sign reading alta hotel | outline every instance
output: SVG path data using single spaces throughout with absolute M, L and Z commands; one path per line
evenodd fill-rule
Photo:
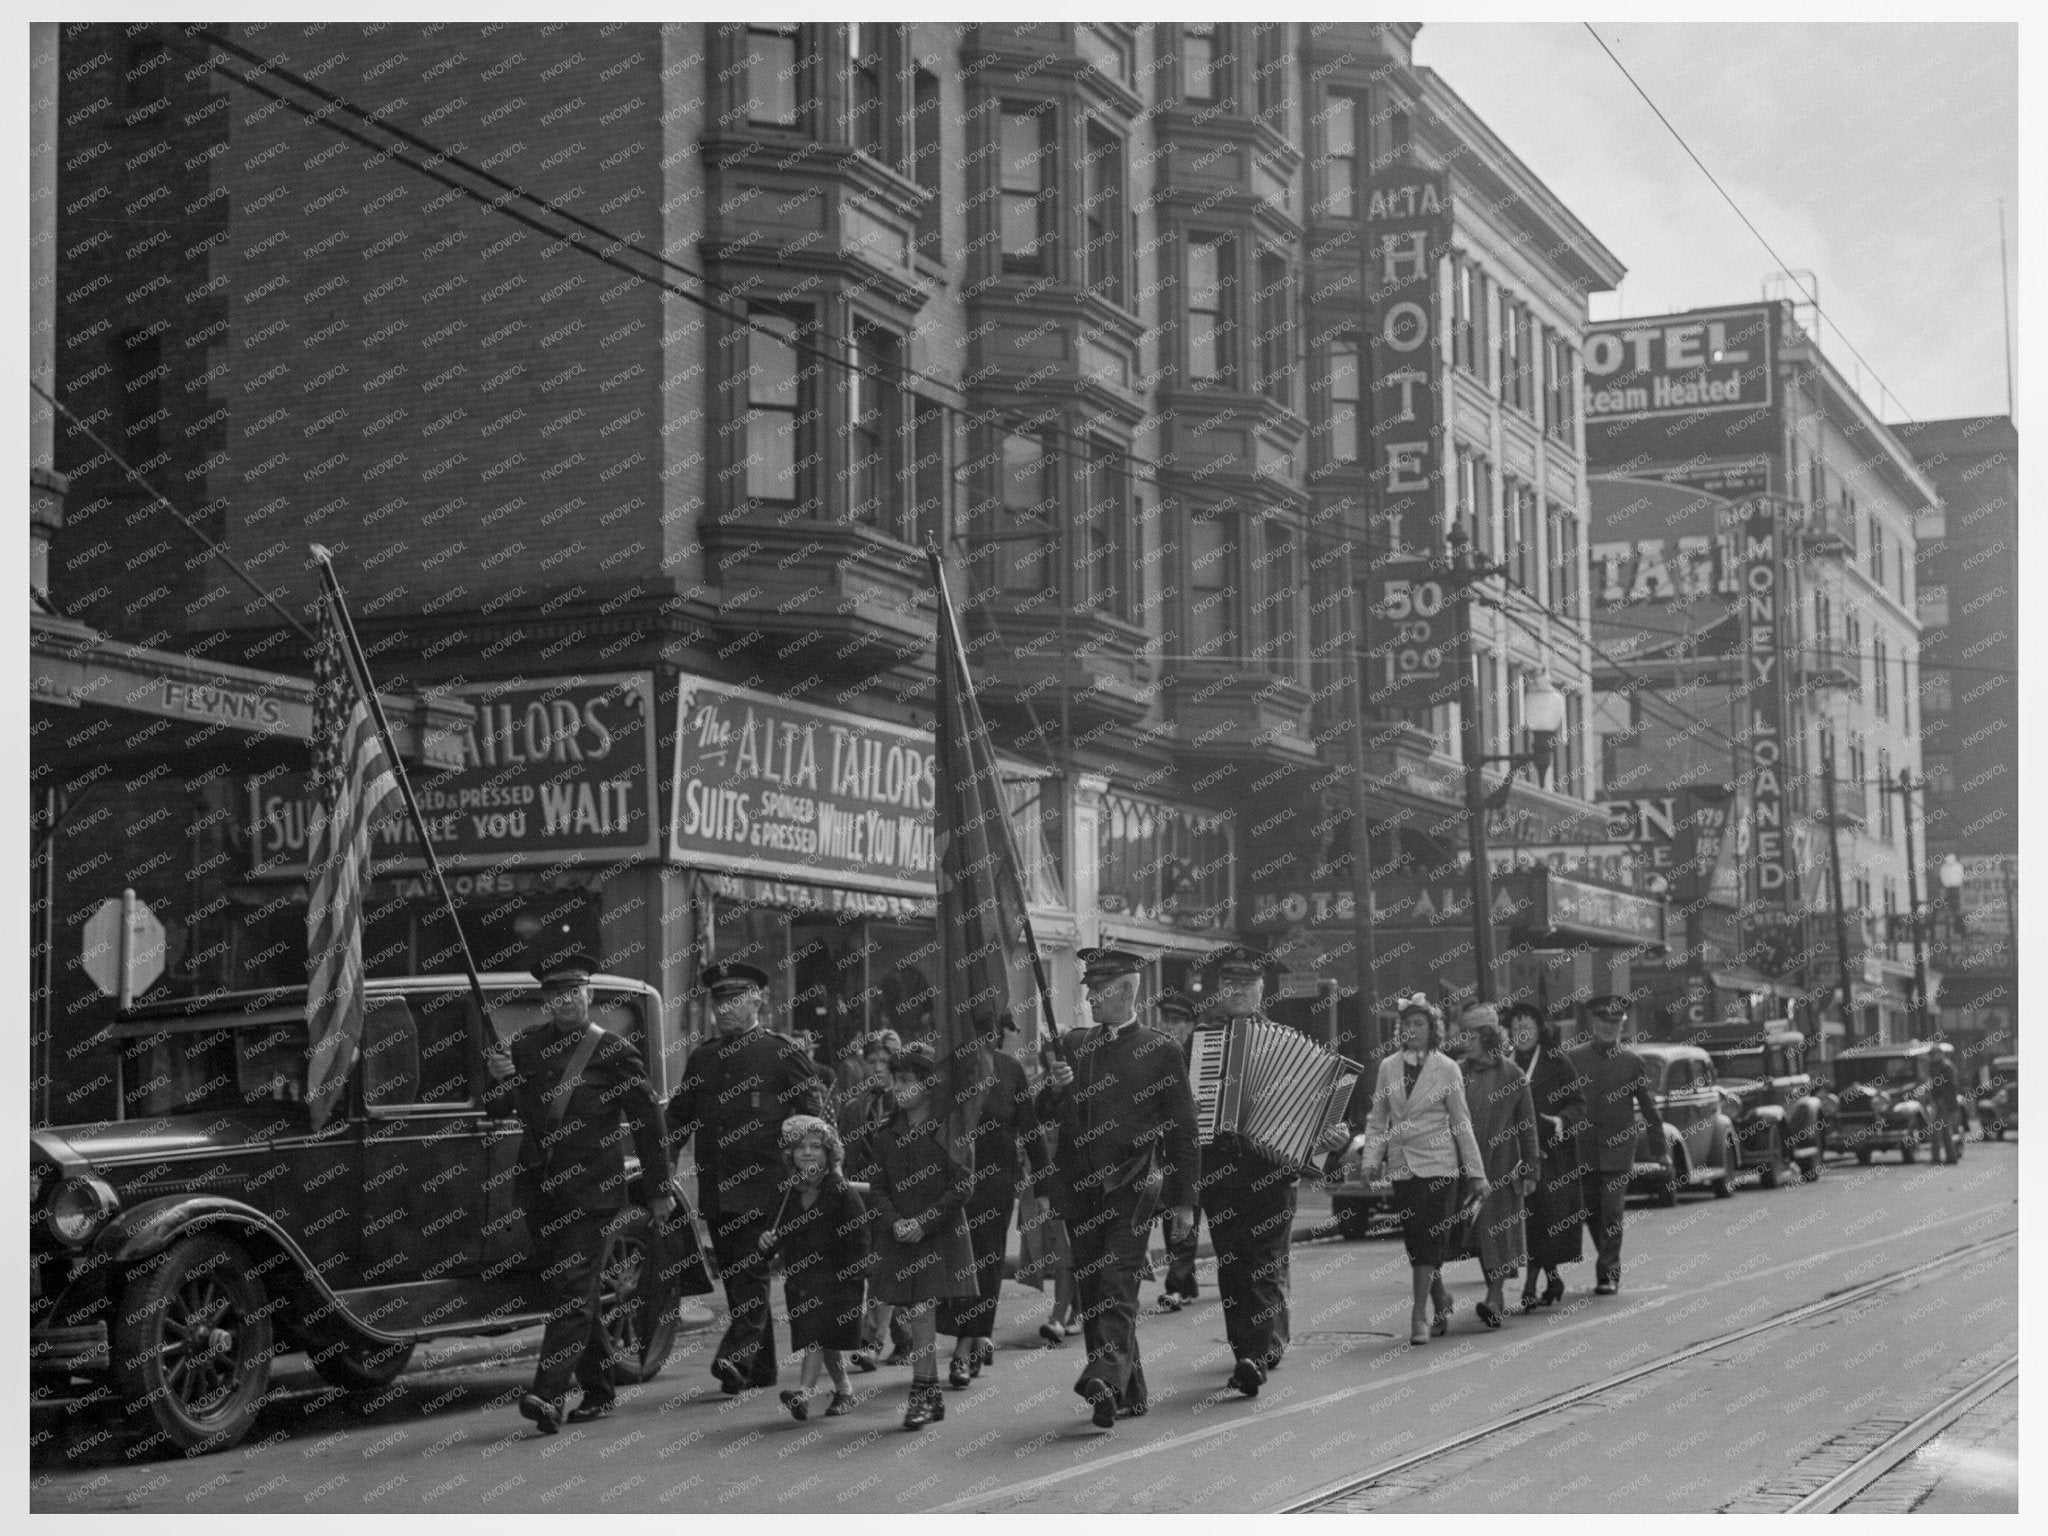
M 1442 552 L 1446 416 L 1438 329 L 1440 272 L 1452 233 L 1449 171 L 1399 164 L 1376 174 L 1366 206 L 1363 293 L 1367 315 L 1367 361 L 1372 409 L 1368 453 L 1375 554 L 1369 559 L 1366 592 L 1369 617 L 1365 692 L 1369 706 L 1425 709 L 1456 683 L 1450 613 L 1435 564 Z

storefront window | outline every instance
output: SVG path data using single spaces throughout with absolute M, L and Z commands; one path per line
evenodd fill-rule
M 1228 929 L 1234 921 L 1230 883 L 1232 828 L 1229 816 L 1113 791 L 1104 796 L 1098 858 L 1099 906 L 1106 913 L 1199 931 Z

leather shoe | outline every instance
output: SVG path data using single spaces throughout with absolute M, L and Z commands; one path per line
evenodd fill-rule
M 1617 1294 L 1619 1287 L 1618 1280 L 1612 1279 L 1601 1279 L 1596 1284 L 1593 1294 L 1601 1296 L 1609 1296 Z
M 569 1410 L 566 1416 L 567 1423 L 579 1424 L 593 1421 L 609 1415 L 617 1406 L 618 1400 L 616 1395 L 594 1396 L 586 1393 L 574 1408 Z
M 1114 1392 L 1105 1384 L 1097 1382 L 1087 1395 L 1092 1407 L 1092 1425 L 1099 1429 L 1108 1430 L 1114 1427 L 1118 1414 L 1118 1408 Z
M 726 1359 L 714 1359 L 711 1368 L 712 1372 L 719 1382 L 722 1390 L 726 1395 L 738 1395 L 746 1385 L 744 1375 L 735 1363 Z
M 521 1395 L 518 1406 L 521 1415 L 535 1423 L 540 1433 L 544 1435 L 558 1435 L 561 1425 L 561 1411 L 557 1405 L 531 1392 Z
M 1255 1361 L 1248 1358 L 1240 1358 L 1236 1362 L 1229 1381 L 1231 1387 L 1249 1398 L 1256 1398 L 1266 1379 L 1266 1370 Z

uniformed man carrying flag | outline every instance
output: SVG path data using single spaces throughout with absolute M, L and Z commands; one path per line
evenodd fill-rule
M 1167 1208 L 1177 1232 L 1191 1227 L 1193 1191 L 1198 1169 L 1195 1108 L 1181 1052 L 1171 1038 L 1135 1023 L 1141 959 L 1132 953 L 1100 948 L 1080 951 L 1095 1028 L 1070 1032 L 1063 1039 L 1064 1055 L 1050 1055 L 1036 1103 L 1040 1121 L 1059 1127 L 1050 1201 L 1067 1226 L 1089 1355 L 1074 1390 L 1090 1403 L 1096 1428 L 1110 1429 L 1119 1416 L 1141 1416 L 1149 1406 L 1136 1334 L 1139 1273 L 1157 1210 Z

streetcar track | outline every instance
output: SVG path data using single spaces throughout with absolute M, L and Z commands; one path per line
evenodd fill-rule
M 1978 1405 L 2018 1380 L 2020 1356 L 2015 1352 L 1893 1433 L 1821 1486 L 1789 1506 L 1785 1513 L 1833 1513 L 1843 1508 Z
M 1858 1308 L 1876 1293 L 1939 1268 L 1982 1258 L 1991 1248 L 2006 1245 L 2017 1238 L 2017 1229 L 1991 1236 L 1899 1271 L 1891 1272 L 1751 1324 L 1746 1325 L 1556 1395 L 1377 1466 L 1326 1485 L 1280 1507 L 1276 1513 L 1310 1513 L 1366 1495 L 1377 1485 L 1392 1482 L 1410 1469 L 1431 1463 L 1476 1443 L 1493 1442 L 1514 1428 L 1581 1406 L 1645 1377 L 1668 1371 L 1752 1337 L 1797 1325 L 1841 1310 Z M 1931 1436 L 1931 1432 L 1891 1464 Z M 1398 1484 L 1407 1493 L 1413 1485 Z
M 1096 1473 L 1101 1467 L 1132 1462 L 1152 1455 L 1189 1448 L 1220 1436 L 1241 1433 L 1249 1426 L 1304 1412 L 1312 1412 L 1477 1361 L 1500 1359 L 1498 1351 L 1476 1349 L 1477 1336 L 1468 1336 L 1457 1349 L 1431 1351 L 1433 1359 L 1417 1368 L 1370 1380 L 1297 1402 L 1268 1406 L 1256 1400 L 1247 1405 L 1251 1417 L 1235 1417 L 1206 1427 L 1172 1435 L 1106 1455 L 1088 1454 L 1086 1462 L 970 1495 L 933 1508 L 927 1513 L 957 1513 L 986 1508 L 1009 1509 L 1051 1487 Z M 1716 1280 L 1689 1292 L 1665 1292 L 1635 1307 L 1593 1309 L 1590 1299 L 1580 1304 L 1590 1314 L 1569 1322 L 1557 1314 L 1531 1335 L 1542 1340 L 1609 1325 L 1627 1316 L 1663 1310 L 1688 1297 L 1688 1305 L 1674 1315 L 1682 1318 L 1706 1295 L 1773 1277 L 1796 1274 L 1854 1253 L 1892 1245 L 1904 1238 L 1968 1222 L 1980 1227 L 2014 1211 L 2015 1202 L 2009 1200 L 1961 1211 L 1908 1228 Z M 2010 1229 L 1952 1251 L 1953 1255 L 1966 1254 L 2017 1235 Z M 1211 1398 L 1227 1398 L 1227 1389 L 1219 1389 Z M 1404 1351 L 1378 1357 L 1398 1358 Z M 1836 1295 L 1860 1290 L 1858 1285 Z M 1087 1440 L 1090 1447 L 1104 1442 Z

